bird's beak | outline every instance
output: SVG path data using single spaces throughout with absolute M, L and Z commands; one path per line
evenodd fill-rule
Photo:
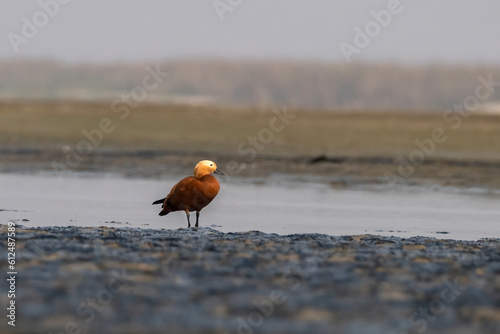
M 217 169 L 213 172 L 216 174 L 220 175 L 224 175 L 225 174 L 221 172 L 221 171 Z

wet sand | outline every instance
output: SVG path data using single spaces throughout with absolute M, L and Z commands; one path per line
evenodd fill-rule
M 408 239 L 367 235 L 359 236 L 332 236 L 316 234 L 301 234 L 282 236 L 259 232 L 225 233 L 209 228 L 169 230 L 152 230 L 121 228 L 57 227 L 17 228 L 17 325 L 14 332 L 3 320 L 0 327 L 2 333 L 58 333 L 70 328 L 87 333 L 342 333 L 350 334 L 401 333 L 496 333 L 500 331 L 500 239 L 469 242 L 418 237 Z M 0 225 L 2 259 L 6 258 L 6 225 Z

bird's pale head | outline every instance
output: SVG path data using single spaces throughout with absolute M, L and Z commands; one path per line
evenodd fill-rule
M 206 175 L 213 173 L 221 175 L 224 175 L 221 171 L 217 169 L 217 165 L 212 161 L 208 160 L 201 160 L 196 166 L 194 170 L 194 174 L 195 178 L 200 178 Z

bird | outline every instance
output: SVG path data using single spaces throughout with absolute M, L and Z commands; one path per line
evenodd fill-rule
M 195 227 L 199 227 L 199 221 L 200 211 L 210 203 L 218 194 L 220 187 L 218 180 L 211 173 L 224 175 L 213 161 L 207 160 L 202 160 L 194 167 L 194 176 L 190 176 L 183 179 L 173 186 L 169 194 L 164 198 L 157 200 L 152 203 L 154 205 L 163 203 L 162 208 L 159 214 L 161 216 L 167 215 L 169 212 L 182 211 L 186 213 L 188 224 L 188 228 L 191 227 L 190 218 L 190 212 L 196 211 L 196 222 Z

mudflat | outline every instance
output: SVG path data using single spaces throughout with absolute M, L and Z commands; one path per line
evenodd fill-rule
M 166 174 L 191 173 L 193 163 L 203 159 L 213 159 L 229 176 L 265 176 L 275 173 L 327 176 L 325 181 L 340 187 L 362 184 L 435 184 L 468 188 L 477 187 L 500 189 L 500 117 L 475 113 L 465 116 L 448 112 L 342 111 L 289 110 L 284 106 L 262 110 L 247 108 L 226 108 L 144 104 L 132 109 L 125 115 L 113 111 L 109 102 L 44 101 L 25 101 L 0 102 L 0 172 L 31 172 L 40 170 L 116 172 L 128 176 L 155 177 Z

